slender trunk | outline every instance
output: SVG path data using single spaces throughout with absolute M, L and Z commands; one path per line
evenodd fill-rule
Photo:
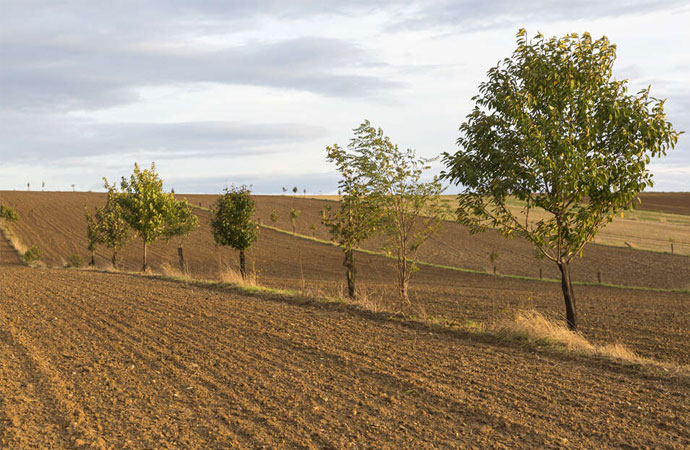
M 89 263 L 89 266 L 94 266 L 95 264 L 95 251 L 92 250 L 91 253 L 91 259 Z
M 398 265 L 398 282 L 399 294 L 403 310 L 406 306 L 410 306 L 411 304 L 408 293 L 409 277 L 409 268 L 408 266 L 407 255 L 402 254 L 399 258 Z
M 241 275 L 243 280 L 247 278 L 246 269 L 246 261 L 245 254 L 244 250 L 239 250 L 240 270 Z
M 117 268 L 117 252 L 115 251 L 113 251 L 111 261 L 112 265 L 114 269 Z
M 576 321 L 576 307 L 574 295 L 568 264 L 567 262 L 557 263 L 562 276 L 561 285 L 564 297 L 566 310 L 566 318 L 569 329 L 574 330 L 577 328 Z
M 356 296 L 356 286 L 355 282 L 356 272 L 354 257 L 354 251 L 351 249 L 345 251 L 345 257 L 343 265 L 346 267 L 346 276 L 348 288 L 348 296 L 354 299 Z
M 183 274 L 186 274 L 187 272 L 184 256 L 183 247 L 181 242 L 177 250 L 178 254 L 180 269 Z
M 147 255 L 147 247 L 148 245 L 146 241 L 144 241 L 143 246 L 143 253 L 142 268 L 142 272 L 146 272 L 148 268 Z

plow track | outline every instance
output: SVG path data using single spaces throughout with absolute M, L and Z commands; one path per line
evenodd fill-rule
M 637 370 L 597 360 L 532 354 L 521 349 L 483 344 L 461 335 L 386 320 L 376 315 L 355 312 L 332 305 L 296 303 L 274 297 L 247 296 L 220 289 L 127 275 L 3 266 L 0 275 L 0 448 L 356 448 L 372 446 L 383 448 L 529 447 L 586 448 L 690 445 L 689 389 L 682 379 L 642 376 Z

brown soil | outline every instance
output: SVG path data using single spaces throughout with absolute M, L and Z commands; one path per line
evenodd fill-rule
M 575 286 L 580 326 L 586 337 L 601 343 L 621 342 L 644 356 L 685 364 L 690 360 L 690 294 L 669 293 L 587 286 Z M 552 316 L 562 318 L 563 302 L 558 283 L 520 280 L 422 266 L 413 279 L 412 292 L 417 315 L 459 323 L 470 321 L 494 322 L 508 318 L 519 308 L 536 308 Z M 269 286 L 303 289 L 327 295 L 342 295 L 344 288 L 343 255 L 338 248 L 262 227 L 258 242 L 250 252 L 250 260 L 257 270 L 260 283 Z M 100 205 L 104 199 L 102 194 L 2 192 L 0 200 L 17 206 L 22 220 L 12 225 L 25 244 L 42 246 L 48 265 L 63 265 L 71 254 L 79 254 L 87 261 L 83 205 Z M 684 287 L 690 278 L 690 266 L 686 257 L 591 245 L 591 250 L 575 267 L 576 278 L 596 279 L 596 267 L 606 267 L 603 281 L 662 287 Z M 498 263 L 499 273 L 538 274 L 538 265 L 530 266 L 529 247 L 519 240 L 508 240 L 494 234 L 470 235 L 456 224 L 448 223 L 425 251 L 424 259 L 435 262 L 482 269 L 483 253 L 499 247 L 502 257 Z M 184 247 L 193 276 L 204 278 L 218 278 L 217 254 L 221 256 L 221 266 L 237 266 L 237 253 L 228 249 L 216 250 L 208 226 L 209 212 L 197 209 L 203 226 L 186 240 Z M 356 256 L 362 289 L 369 294 L 369 306 L 394 310 L 398 308 L 392 286 L 394 275 L 390 259 L 358 252 Z M 325 201 L 279 196 L 258 197 L 258 216 L 265 224 L 274 208 L 279 216 L 278 227 L 289 228 L 287 212 L 291 206 L 301 210 L 303 223 L 316 223 Z M 158 269 L 162 263 L 177 264 L 176 243 L 159 242 L 152 247 L 151 258 L 153 267 Z M 140 243 L 134 241 L 122 254 L 124 266 L 131 271 L 140 268 Z M 99 249 L 96 259 L 99 265 L 106 266 L 111 258 L 106 249 Z M 213 201 L 213 196 L 188 196 L 193 203 L 207 206 Z M 557 277 L 555 270 L 544 262 L 544 276 Z M 326 237 L 325 229 L 318 227 L 316 237 Z
M 219 288 L 184 284 L 122 274 L 2 266 L 0 270 L 0 444 L 5 448 L 370 448 L 687 448 L 690 444 L 690 391 L 684 379 L 645 375 L 637 369 L 593 359 L 553 354 L 533 354 L 517 347 L 484 343 L 461 333 L 429 328 L 352 310 L 341 305 L 298 302 L 273 296 L 248 296 Z
M 39 245 L 44 251 L 44 261 L 50 265 L 64 265 L 71 255 L 78 254 L 87 262 L 90 257 L 86 247 L 84 208 L 103 205 L 105 195 L 94 193 L 53 193 L 0 191 L 0 201 L 16 206 L 23 220 L 11 225 L 26 246 Z M 538 278 L 541 269 L 544 278 L 559 278 L 559 272 L 553 263 L 535 259 L 532 244 L 522 239 L 507 239 L 493 231 L 471 236 L 465 227 L 453 222 L 445 222 L 439 233 L 422 248 L 419 259 L 427 262 L 487 272 L 494 270 L 488 256 L 494 251 L 498 252 L 497 272 Z M 674 255 L 589 244 L 583 258 L 574 260 L 572 272 L 574 280 L 597 283 L 600 274 L 603 283 L 673 289 L 687 289 L 690 285 L 690 267 L 687 256 Z M 262 228 L 258 242 L 251 250 L 251 259 L 262 277 L 301 277 L 300 272 L 309 280 L 340 280 L 342 257 L 339 250 Z M 275 226 L 284 230 L 292 230 L 288 214 L 292 207 L 302 211 L 297 223 L 297 234 L 313 235 L 309 225 L 316 225 L 315 238 L 329 240 L 328 231 L 320 224 L 322 208 L 335 202 L 290 196 L 257 196 L 257 216 L 263 224 L 273 225 L 269 219 L 272 211 L 276 209 L 279 219 Z M 237 253 L 229 249 L 216 250 L 210 231 L 208 210 L 196 209 L 202 226 L 184 241 L 185 254 L 193 275 L 201 277 L 217 277 L 219 254 L 223 265 L 236 265 Z M 150 260 L 155 271 L 165 262 L 176 267 L 178 238 L 168 243 L 159 240 L 150 250 Z M 122 253 L 124 269 L 137 270 L 141 265 L 141 242 L 135 238 Z M 204 195 L 183 195 L 194 205 L 211 206 L 216 196 Z M 100 248 L 97 253 L 98 265 L 109 264 L 111 254 L 107 249 Z M 381 242 L 373 241 L 364 247 L 377 250 Z
M 652 192 L 648 193 L 644 193 L 640 195 L 641 203 L 637 208 L 638 209 L 685 215 L 690 215 L 690 193 L 682 192 L 664 193 L 666 192 Z

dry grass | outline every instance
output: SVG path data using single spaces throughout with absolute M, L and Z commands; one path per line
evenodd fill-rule
M 0 231 L 2 235 L 19 254 L 21 256 L 25 254 L 29 250 L 29 246 L 25 245 L 6 223 L 0 221 Z
M 604 357 L 627 363 L 643 365 L 666 366 L 652 359 L 641 357 L 620 343 L 600 345 L 591 343 L 580 333 L 568 329 L 564 322 L 553 320 L 534 310 L 517 311 L 513 321 L 505 321 L 494 326 L 490 331 L 507 338 L 517 338 L 530 344 L 560 347 L 571 352 Z
M 232 268 L 225 268 L 219 275 L 219 279 L 224 283 L 233 284 L 241 286 L 250 286 L 254 287 L 258 286 L 257 277 L 256 272 L 249 272 L 246 278 L 243 278 L 240 272 Z
M 390 305 L 386 301 L 383 295 L 372 292 L 368 292 L 365 290 L 359 290 L 353 302 L 362 308 L 375 313 L 384 312 L 390 311 Z
M 188 272 L 184 272 L 178 267 L 167 262 L 164 262 L 161 266 L 161 274 L 165 276 L 188 281 L 192 280 L 191 276 Z

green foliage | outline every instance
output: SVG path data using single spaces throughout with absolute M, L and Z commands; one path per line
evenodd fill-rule
M 601 225 L 610 222 L 618 210 L 630 207 L 644 189 L 652 185 L 652 177 L 647 168 L 650 158 L 663 155 L 674 146 L 679 135 L 665 119 L 664 102 L 651 97 L 649 88 L 634 95 L 627 94 L 627 82 L 611 78 L 616 49 L 605 36 L 594 42 L 589 34 L 546 39 L 540 34 L 530 41 L 525 38 L 525 30 L 519 30 L 515 53 L 488 72 L 488 81 L 481 83 L 474 108 L 460 128 L 462 134 L 457 142 L 462 149 L 453 155 L 444 154 L 448 179 L 466 188 L 459 198 L 459 220 L 478 232 L 491 225 L 509 236 L 514 233 L 526 237 L 550 260 L 568 263 L 595 236 Z M 523 217 L 517 216 L 505 205 L 510 195 L 526 203 Z M 541 208 L 549 213 L 548 217 L 531 223 L 528 212 L 534 208 Z
M 199 227 L 199 221 L 197 216 L 192 213 L 192 207 L 189 205 L 187 200 L 177 200 L 173 198 L 168 211 L 166 220 L 167 225 L 163 234 L 164 238 L 168 239 L 175 237 L 179 237 L 183 238 Z
M 121 188 L 116 197 L 117 202 L 122 208 L 123 218 L 127 223 L 142 239 L 145 243 L 150 244 L 158 238 L 167 234 L 174 211 L 175 200 L 173 194 L 163 192 L 163 182 L 155 170 L 155 164 L 151 163 L 151 168 L 142 171 L 135 162 L 133 173 L 128 180 L 122 176 L 121 183 Z M 110 190 L 114 189 L 105 179 L 105 187 Z
M 271 222 L 275 225 L 278 220 L 278 216 L 276 211 L 277 210 L 273 209 L 271 214 L 270 217 Z
M 81 256 L 75 254 L 71 256 L 70 256 L 67 263 L 67 267 L 72 268 L 79 268 L 83 266 L 84 265 L 84 261 Z
M 0 219 L 3 219 L 9 222 L 15 222 L 19 219 L 19 215 L 15 208 L 10 206 L 0 205 Z
M 28 264 L 37 261 L 41 259 L 43 255 L 42 249 L 37 246 L 32 246 L 24 253 L 23 257 L 24 261 Z
M 292 190 L 293 193 L 296 194 L 298 193 L 298 189 L 297 186 L 294 186 Z
M 346 252 L 357 247 L 373 233 L 380 224 L 380 203 L 375 195 L 372 195 L 369 173 L 364 171 L 364 165 L 360 155 L 350 146 L 350 153 L 337 145 L 327 147 L 327 159 L 335 164 L 337 169 L 341 176 L 339 183 L 339 193 L 342 197 L 339 203 L 339 208 L 335 211 L 328 205 L 322 212 L 322 222 L 328 229 L 334 241 L 338 243 Z
M 144 245 L 142 270 L 147 270 L 147 246 L 160 237 L 167 240 L 175 236 L 183 236 L 189 233 L 198 226 L 198 218 L 191 213 L 191 208 L 186 201 L 178 201 L 172 192 L 167 193 L 163 191 L 163 182 L 155 170 L 155 164 L 152 162 L 150 169 L 141 170 L 135 162 L 133 172 L 128 179 L 122 177 L 119 192 L 104 179 L 105 186 L 112 195 L 114 201 L 121 209 L 121 217 L 128 226 L 135 231 L 143 241 Z
M 211 224 L 214 239 L 219 245 L 228 246 L 243 251 L 247 249 L 257 240 L 258 223 L 252 219 L 255 213 L 255 202 L 251 196 L 250 190 L 245 186 L 237 188 L 233 186 L 229 191 L 226 187 L 223 193 L 216 199 L 214 212 Z
M 88 249 L 94 251 L 97 244 L 102 244 L 116 253 L 126 244 L 129 238 L 129 227 L 125 217 L 124 210 L 118 201 L 119 195 L 112 186 L 108 186 L 108 192 L 105 207 L 97 208 L 93 216 L 86 211 Z
M 423 174 L 429 169 L 429 160 L 417 157 L 415 151 L 410 149 L 402 151 L 379 129 L 375 128 L 366 120 L 356 129 L 349 145 L 350 154 L 345 156 L 337 146 L 329 148 L 334 161 L 341 166 L 341 171 L 351 171 L 353 182 L 350 195 L 346 192 L 347 186 L 341 183 L 340 188 L 344 191 L 345 215 L 354 212 L 362 216 L 356 220 L 374 220 L 374 228 L 381 227 L 387 238 L 386 249 L 395 254 L 397 261 L 399 294 L 404 303 L 409 303 L 407 287 L 412 274 L 416 269 L 414 260 L 420 247 L 439 228 L 446 210 L 441 198 L 443 189 L 439 178 L 435 176 L 429 182 L 422 181 Z M 370 224 L 362 228 L 367 233 L 371 233 Z M 359 203 L 351 207 L 347 206 L 348 201 Z

